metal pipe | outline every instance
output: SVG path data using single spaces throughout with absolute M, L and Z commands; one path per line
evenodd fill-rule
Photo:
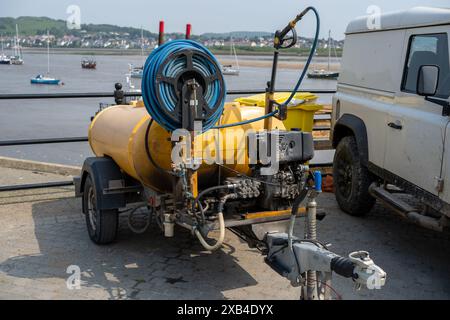
M 159 24 L 159 33 L 158 44 L 160 47 L 163 43 L 164 45 L 164 21 L 161 20 Z
M 37 94 L 0 94 L 0 100 L 29 100 L 52 99 L 74 99 L 97 98 L 114 98 L 114 92 L 97 92 L 95 93 L 59 93 Z M 255 89 L 257 90 L 231 90 L 227 91 L 227 95 L 238 95 L 255 94 L 259 94 L 266 93 L 266 90 Z M 303 89 L 296 92 L 300 93 L 303 92 L 307 92 L 315 94 L 332 94 L 336 93 L 336 90 L 329 90 Z M 138 97 L 142 95 L 140 93 L 132 92 L 124 92 L 124 97 Z M 289 92 L 289 89 L 281 89 L 276 92 Z
M 191 24 L 187 24 L 186 27 L 186 39 L 190 39 L 191 37 L 192 26 Z
M 34 189 L 49 188 L 56 187 L 71 186 L 74 184 L 73 181 L 63 181 L 59 182 L 52 182 L 40 183 L 32 184 L 16 185 L 4 186 L 0 186 L 0 192 L 14 191 L 27 190 Z
M 42 94 L 0 94 L 0 100 L 29 100 L 50 99 L 71 99 L 94 98 L 105 98 L 114 97 L 114 92 L 98 92 L 94 93 L 56 93 Z M 134 92 L 124 92 L 124 97 L 137 97 L 142 96 L 138 93 Z
M 65 143 L 82 142 L 88 142 L 88 137 L 77 137 L 75 138 L 60 138 L 38 139 L 14 140 L 0 141 L 0 146 L 13 146 L 28 145 L 51 144 Z M 316 150 L 331 150 L 331 147 L 326 146 L 326 147 L 322 146 L 321 141 L 314 140 Z M 312 168 L 320 167 L 318 168 L 327 167 L 331 167 L 334 163 L 324 163 L 320 164 L 310 165 L 311 169 Z
M 66 143 L 81 142 L 86 142 L 88 141 L 88 137 L 74 137 L 72 138 L 60 138 L 38 139 L 30 139 L 16 140 L 12 140 L 0 141 L 0 147 L 5 146 L 12 146 L 27 145 L 48 144 Z

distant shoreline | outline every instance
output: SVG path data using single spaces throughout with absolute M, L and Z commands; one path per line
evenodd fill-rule
M 141 49 L 114 49 L 92 48 L 51 48 L 52 54 L 63 54 L 86 55 L 102 55 L 125 56 L 130 56 L 141 55 Z M 273 51 L 269 48 L 265 49 L 268 51 L 255 51 L 239 50 L 237 47 L 237 54 L 240 56 L 273 56 Z M 45 53 L 47 48 L 24 47 L 22 49 L 24 53 Z M 229 51 L 222 49 L 210 48 L 211 52 L 212 52 L 216 55 L 229 55 Z M 300 54 L 287 51 L 282 53 L 283 56 L 302 57 L 306 55 L 301 55 Z M 148 56 L 152 50 L 145 50 L 144 54 Z M 324 57 L 327 55 L 321 54 L 319 51 L 317 55 L 319 57 Z
M 93 49 L 71 48 L 54 48 L 50 50 L 52 54 L 63 54 L 87 56 L 98 56 L 102 55 L 109 56 L 141 56 L 141 50 L 137 49 L 119 50 L 121 49 Z M 259 53 L 255 53 L 239 54 L 239 65 L 243 67 L 267 68 L 271 68 L 272 64 L 271 53 Z M 281 69 L 303 69 L 306 61 L 306 57 L 302 56 L 283 53 L 283 57 L 288 57 L 284 59 L 280 59 L 278 66 Z M 327 58 L 320 56 L 314 59 L 310 68 L 315 69 L 324 70 L 328 69 Z M 220 63 L 224 65 L 235 65 L 235 61 L 229 54 L 220 52 L 213 52 L 217 57 Z M 42 48 L 26 48 L 23 54 L 46 54 L 46 49 Z M 337 62 L 334 58 L 329 67 L 331 71 L 340 71 L 340 57 Z M 148 56 L 151 51 L 146 51 L 143 55 Z M 261 59 L 253 58 L 250 57 L 265 57 Z

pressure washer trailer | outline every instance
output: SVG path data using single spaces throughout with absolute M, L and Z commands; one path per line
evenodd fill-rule
M 316 223 L 323 215 L 317 212 L 316 198 L 321 189 L 321 173 L 309 171 L 308 163 L 314 156 L 313 133 L 294 128 L 285 126 L 289 106 L 300 86 L 316 49 L 319 33 L 319 15 L 314 8 L 308 7 L 282 30 L 276 32 L 274 42 L 275 49 L 271 81 L 268 83 L 265 107 L 241 105 L 237 102 L 225 103 L 226 87 L 219 63 L 211 52 L 199 43 L 189 40 L 171 41 L 160 46 L 151 53 L 144 66 L 142 84 L 143 103 L 120 104 L 104 109 L 94 117 L 89 129 L 89 143 L 96 157 L 86 158 L 80 177 L 75 179 L 77 197 L 82 197 L 82 210 L 85 215 L 89 237 L 97 244 L 108 244 L 116 240 L 119 214 L 127 214 L 131 228 L 133 215 L 144 212 L 148 221 L 155 222 L 166 237 L 175 237 L 179 227 L 187 229 L 195 236 L 206 250 L 213 251 L 221 248 L 227 228 L 246 241 L 250 247 L 259 249 L 274 270 L 291 281 L 292 285 L 301 287 L 302 299 L 331 299 L 331 275 L 333 271 L 354 281 L 359 286 L 381 288 L 384 284 L 386 275 L 382 269 L 375 265 L 366 252 L 354 253 L 347 258 L 338 256 L 317 240 Z M 317 19 L 317 29 L 314 43 L 306 65 L 292 93 L 283 103 L 275 98 L 275 84 L 279 51 L 297 44 L 295 25 L 309 12 L 313 12 Z M 296 237 L 293 233 L 295 220 L 298 216 L 307 220 L 306 237 Z M 207 237 L 214 234 L 215 240 Z

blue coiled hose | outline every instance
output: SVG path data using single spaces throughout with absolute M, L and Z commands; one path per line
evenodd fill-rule
M 222 79 L 221 71 L 218 62 L 210 51 L 202 45 L 196 42 L 189 40 L 175 40 L 166 43 L 153 51 L 147 59 L 143 70 L 142 87 L 142 97 L 147 110 L 153 119 L 160 125 L 167 130 L 171 132 L 182 127 L 181 119 L 175 120 L 167 116 L 166 112 L 173 113 L 179 100 L 176 93 L 176 89 L 172 83 L 162 82 L 158 83 L 157 78 L 159 69 L 169 56 L 188 49 L 193 51 L 192 63 L 195 71 L 205 78 L 211 77 L 220 73 L 220 79 Z M 221 92 L 226 92 L 225 83 L 217 79 L 209 84 L 204 90 L 203 96 L 205 101 L 210 108 L 218 105 L 209 118 L 203 121 L 203 132 L 211 129 L 221 116 L 224 108 L 225 96 L 221 96 Z M 187 66 L 186 58 L 179 56 L 178 57 L 166 63 L 162 70 L 162 76 L 169 78 L 175 78 L 183 72 Z M 211 61 L 200 55 L 194 52 L 203 53 L 211 58 Z

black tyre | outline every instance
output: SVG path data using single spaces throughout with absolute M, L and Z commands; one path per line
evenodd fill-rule
M 352 136 L 347 136 L 341 140 L 337 147 L 334 159 L 333 171 L 335 192 L 336 199 L 341 209 L 348 214 L 355 216 L 362 216 L 369 212 L 375 204 L 375 199 L 369 193 L 369 187 L 373 180 L 372 176 L 368 170 L 361 162 L 355 138 Z
M 101 245 L 108 244 L 112 242 L 116 239 L 118 227 L 118 210 L 98 210 L 96 204 L 96 195 L 97 193 L 90 177 L 88 176 L 85 183 L 83 197 L 83 203 L 85 210 L 85 215 L 88 232 L 90 239 L 95 243 Z

